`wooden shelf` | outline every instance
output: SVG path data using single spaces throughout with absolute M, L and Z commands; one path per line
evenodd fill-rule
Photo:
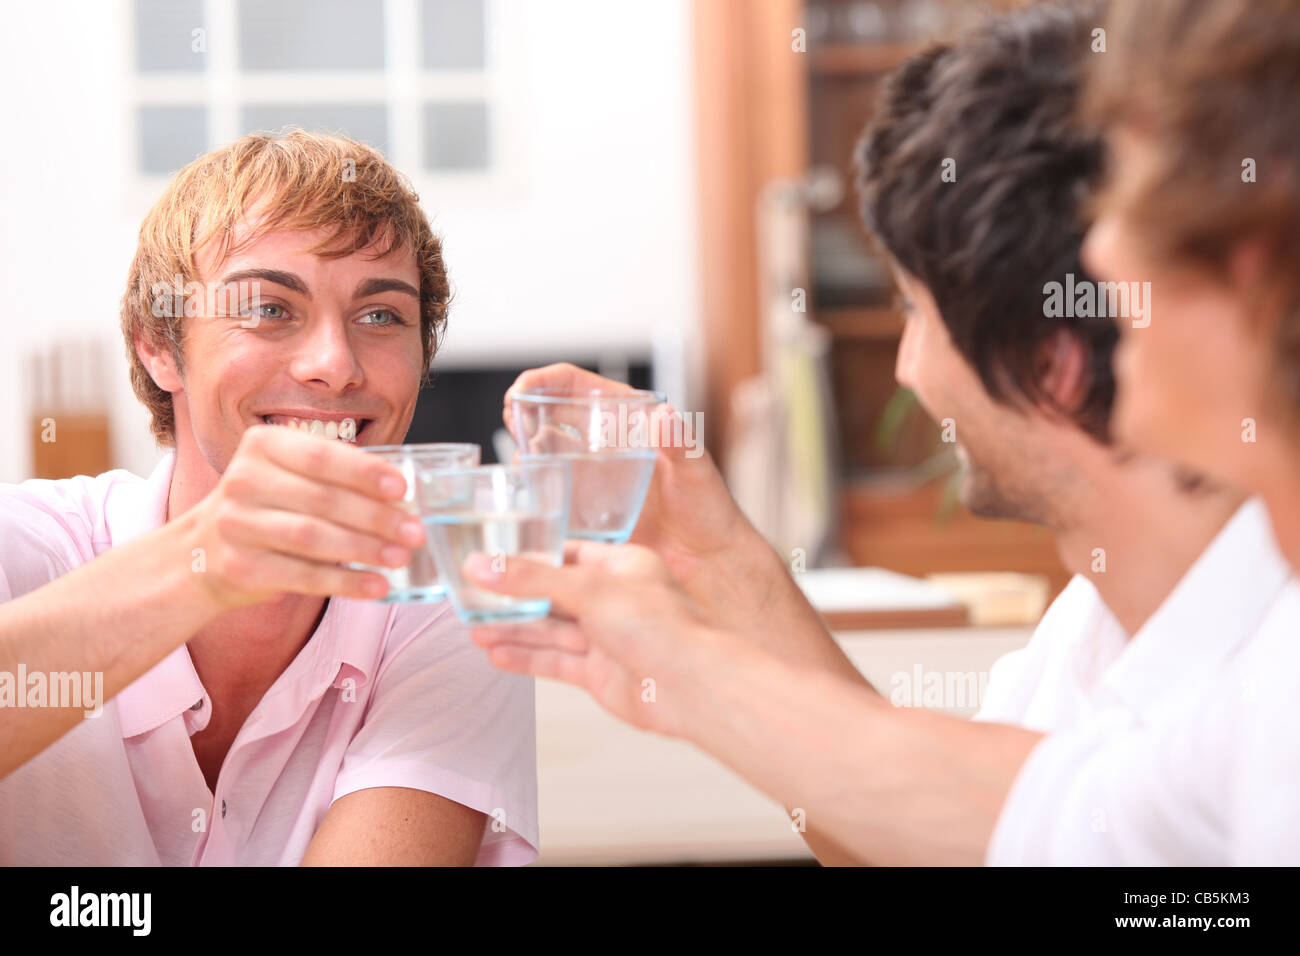
M 944 504 L 944 479 L 915 488 L 852 484 L 843 491 L 841 543 L 855 565 L 880 567 L 920 577 L 936 572 L 1007 571 L 1046 575 L 1050 582 L 1050 594 L 1054 597 L 1071 577 L 1060 562 L 1052 535 L 1044 528 L 1020 522 L 978 518 L 959 505 L 951 517 L 940 517 Z
M 904 320 L 896 309 L 889 307 L 866 307 L 821 309 L 815 312 L 816 320 L 828 328 L 835 338 L 874 341 L 893 341 L 899 338 L 903 330 Z
M 887 73 L 922 48 L 915 44 L 847 44 L 839 43 L 812 47 L 810 51 L 810 67 L 813 75 L 830 76 L 854 76 Z

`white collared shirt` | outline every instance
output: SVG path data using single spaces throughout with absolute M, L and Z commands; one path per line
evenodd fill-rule
M 1253 499 L 1240 508 L 1131 641 L 1087 578 L 1076 577 L 1048 611 L 1027 647 L 998 661 L 991 674 L 985 705 L 975 718 L 1030 727 L 1049 734 L 1030 752 L 1007 797 L 986 853 L 990 865 L 1209 865 L 1300 862 L 1300 644 L 1300 586 L 1276 546 L 1265 506 Z

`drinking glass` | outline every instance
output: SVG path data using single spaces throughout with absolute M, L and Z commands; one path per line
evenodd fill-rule
M 548 598 L 508 596 L 477 587 L 464 577 L 464 564 L 471 556 L 480 555 L 497 562 L 506 556 L 521 556 L 558 566 L 562 564 L 572 485 L 570 464 L 565 461 L 546 461 L 435 472 L 419 487 L 421 513 L 429 541 L 448 594 L 461 619 L 469 623 L 533 620 L 547 616 L 551 606 Z
M 573 464 L 573 492 L 568 534 L 572 537 L 616 543 L 624 543 L 633 532 L 653 475 L 658 444 L 652 411 L 667 400 L 659 391 L 584 389 L 580 390 L 530 389 L 511 394 L 512 432 L 519 448 L 521 461 L 566 460 Z
M 427 483 L 439 469 L 476 467 L 480 462 L 480 446 L 468 443 L 429 443 L 419 444 L 362 447 L 363 451 L 380 456 L 398 468 L 406 481 L 406 492 L 399 506 L 415 515 L 419 515 L 419 489 L 422 483 Z M 427 540 L 425 545 L 413 549 L 409 563 L 402 568 L 394 568 L 352 564 L 353 568 L 381 573 L 389 583 L 389 593 L 379 600 L 386 602 L 422 603 L 440 600 L 445 597 L 445 590 Z

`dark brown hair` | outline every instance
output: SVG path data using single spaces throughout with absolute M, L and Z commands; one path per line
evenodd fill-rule
M 1111 361 L 1118 334 L 1112 318 L 1046 317 L 1044 286 L 1073 272 L 1076 282 L 1092 281 L 1078 259 L 1083 236 L 1082 207 L 1102 168 L 1100 139 L 1076 121 L 1083 66 L 1090 53 L 1091 31 L 1100 24 L 1100 8 L 1092 4 L 1043 4 L 996 16 L 953 44 L 935 46 L 909 59 L 886 79 L 878 109 L 856 150 L 863 222 L 890 255 L 929 289 L 955 344 L 993 398 L 1006 402 L 1016 396 L 1047 403 L 1034 365 L 1042 343 L 1063 326 L 1080 338 L 1090 358 L 1086 398 L 1071 414 L 1082 429 L 1105 441 L 1115 388 Z M 955 181 L 944 181 L 945 159 L 954 161 Z

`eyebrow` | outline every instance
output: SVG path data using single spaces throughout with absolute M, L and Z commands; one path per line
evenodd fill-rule
M 279 270 L 254 268 L 234 271 L 223 277 L 222 284 L 230 284 L 250 280 L 262 280 L 277 284 L 303 295 L 310 297 L 310 292 L 305 282 L 295 274 Z
M 361 281 L 354 294 L 354 298 L 364 298 L 384 292 L 396 292 L 412 296 L 419 301 L 420 295 L 418 289 L 406 282 L 395 278 L 372 278 Z
M 248 280 L 262 280 L 280 285 L 310 298 L 310 292 L 305 282 L 295 274 L 280 270 L 255 268 L 238 270 L 227 275 L 220 281 L 225 285 Z M 363 298 L 385 292 L 396 292 L 410 296 L 418 300 L 420 296 L 419 290 L 410 284 L 400 279 L 384 277 L 367 279 L 360 282 L 354 293 L 354 298 Z

